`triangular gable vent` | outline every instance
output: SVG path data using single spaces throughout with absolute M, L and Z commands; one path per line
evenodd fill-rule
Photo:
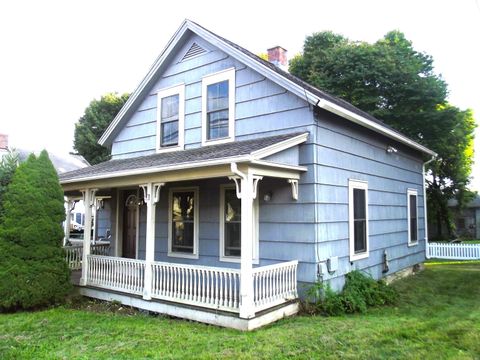
M 188 51 L 186 52 L 181 61 L 184 61 L 196 56 L 206 53 L 207 51 L 196 43 L 194 42 Z

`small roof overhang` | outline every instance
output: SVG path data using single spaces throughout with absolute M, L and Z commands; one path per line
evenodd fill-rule
M 60 175 L 60 182 L 65 191 L 75 190 L 94 187 L 104 188 L 109 187 L 117 187 L 154 181 L 177 181 L 233 175 L 229 165 L 233 163 L 239 164 L 243 168 L 247 166 L 256 171 L 259 175 L 298 179 L 301 173 L 308 169 L 297 164 L 273 162 L 265 159 L 271 155 L 276 154 L 298 145 L 306 141 L 309 133 L 291 133 L 280 135 L 208 146 L 198 148 L 125 159 L 112 160 Z

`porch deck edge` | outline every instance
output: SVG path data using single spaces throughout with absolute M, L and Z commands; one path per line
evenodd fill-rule
M 102 300 L 111 301 L 118 301 L 124 305 L 176 317 L 200 322 L 218 326 L 232 328 L 243 331 L 250 331 L 276 321 L 285 317 L 295 315 L 299 310 L 299 305 L 298 301 L 291 301 L 260 312 L 253 318 L 249 319 L 245 319 L 239 318 L 237 314 L 186 305 L 155 299 L 148 301 L 139 296 L 90 287 L 82 287 L 78 286 L 78 291 L 81 295 Z

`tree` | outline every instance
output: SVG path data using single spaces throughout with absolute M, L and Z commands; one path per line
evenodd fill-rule
M 7 187 L 10 182 L 17 167 L 19 159 L 18 153 L 14 149 L 2 157 L 0 163 L 0 218 L 1 218 L 3 206 L 2 206 L 4 194 L 5 194 Z
M 104 95 L 98 100 L 94 99 L 85 110 L 84 114 L 75 125 L 74 140 L 74 149 L 88 161 L 88 162 L 93 165 L 110 159 L 110 153 L 109 149 L 98 144 L 98 140 L 123 106 L 128 99 L 129 94 L 118 95 L 117 93 L 109 93 Z
M 63 232 L 61 224 L 65 217 L 63 202 L 63 192 L 59 184 L 57 174 L 45 150 L 36 158 L 32 153 L 26 162 L 19 165 L 7 190 L 4 197 L 4 212 L 0 222 L 0 291 L 0 311 L 9 311 L 19 309 L 30 309 L 48 305 L 61 301 L 71 289 L 69 271 L 61 245 L 63 236 Z
M 473 157 L 473 133 L 475 124 L 471 110 L 463 111 L 447 103 L 447 85 L 440 76 L 434 73 L 432 56 L 414 50 L 411 42 L 399 31 L 391 31 L 382 39 L 373 44 L 362 42 L 354 42 L 331 32 L 320 32 L 306 38 L 303 54 L 297 56 L 290 62 L 290 72 L 315 86 L 341 98 L 376 117 L 439 154 L 438 158 L 428 166 L 433 179 L 428 181 L 428 194 L 431 207 L 430 217 L 434 219 L 441 234 L 441 222 L 450 223 L 447 205 L 448 199 L 454 196 L 463 204 L 470 194 L 468 188 Z

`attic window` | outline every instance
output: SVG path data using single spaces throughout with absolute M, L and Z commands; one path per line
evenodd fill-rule
M 201 55 L 207 52 L 207 51 L 196 43 L 194 42 L 191 46 L 189 50 L 186 52 L 181 61 L 184 61 L 199 55 Z

